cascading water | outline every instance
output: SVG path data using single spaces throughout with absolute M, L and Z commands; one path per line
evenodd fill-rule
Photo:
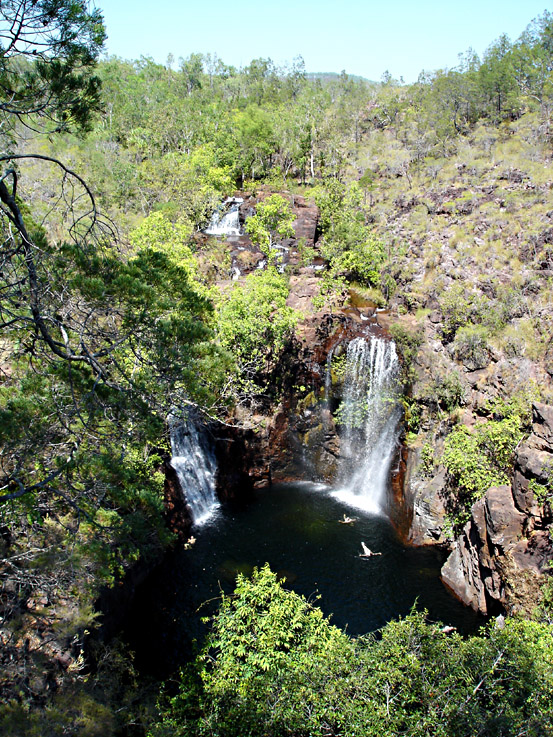
M 401 412 L 397 397 L 398 393 L 399 362 L 393 341 L 373 337 L 368 341 L 361 337 L 350 341 L 347 352 L 343 395 L 339 421 L 344 429 L 341 438 L 341 454 L 342 458 L 337 491 L 333 494 L 346 504 L 377 514 L 384 512 L 390 469 L 397 446 L 398 427 L 401 416 Z
M 238 236 L 242 235 L 239 219 L 239 209 L 244 199 L 238 198 L 230 198 L 225 201 L 224 205 L 227 209 L 223 213 L 219 210 L 215 211 L 212 216 L 211 221 L 208 227 L 205 231 L 206 235 L 221 236 Z
M 217 467 L 216 459 L 205 432 L 202 428 L 189 419 L 186 423 L 172 424 L 171 433 L 172 458 L 171 463 L 177 474 L 180 484 L 190 508 L 194 524 L 201 525 L 211 517 L 219 507 L 215 489 L 215 478 Z

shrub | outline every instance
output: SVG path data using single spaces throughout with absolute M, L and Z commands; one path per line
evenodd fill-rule
M 476 425 L 472 430 L 463 425 L 456 426 L 445 440 L 442 461 L 450 476 L 450 483 L 453 493 L 448 502 L 450 517 L 455 525 L 462 525 L 468 520 L 473 503 L 484 495 L 489 487 L 508 483 L 514 450 L 522 438 L 521 420 L 519 415 L 512 415 L 500 420 L 492 420 Z
M 462 283 L 455 283 L 443 294 L 439 301 L 442 312 L 444 316 L 443 335 L 446 340 L 452 340 L 458 329 L 470 322 L 477 324 L 482 322 L 482 316 L 486 314 L 487 300 L 483 295 L 467 292 L 466 285 Z
M 463 363 L 468 369 L 473 370 L 483 368 L 489 363 L 488 336 L 488 332 L 486 328 L 480 325 L 474 325 L 470 324 L 458 329 L 453 344 L 455 357 Z
M 425 398 L 438 407 L 450 412 L 463 404 L 465 400 L 465 389 L 458 371 L 454 370 L 446 374 L 436 376 Z
M 388 623 L 378 635 L 353 639 L 330 624 L 320 611 L 296 594 L 283 589 L 267 565 L 248 580 L 239 575 L 235 596 L 224 598 L 205 649 L 193 668 L 181 675 L 178 691 L 162 705 L 160 718 L 148 737 L 325 737 L 331 735 L 374 737 L 405 735 L 416 737 L 466 735 L 549 737 L 553 736 L 553 648 L 551 628 L 545 623 L 508 619 L 502 629 L 493 626 L 471 638 L 445 634 L 439 625 L 426 623 L 424 613 L 411 612 L 406 618 Z

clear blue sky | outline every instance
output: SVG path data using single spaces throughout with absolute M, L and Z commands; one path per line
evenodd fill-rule
M 240 3 L 223 0 L 96 0 L 96 6 L 103 11 L 108 33 L 107 52 L 125 59 L 138 59 L 142 54 L 164 64 L 170 52 L 177 59 L 197 52 L 215 54 L 227 64 L 241 67 L 258 57 L 271 58 L 278 66 L 301 54 L 309 72 L 347 72 L 378 81 L 387 69 L 396 78 L 403 76 L 406 82 L 415 81 L 420 71 L 456 66 L 458 54 L 472 47 L 481 56 L 489 44 L 505 32 L 514 41 L 533 18 L 552 8 L 542 0 L 463 0 L 453 3 L 424 0 L 281 0 L 277 2 Z

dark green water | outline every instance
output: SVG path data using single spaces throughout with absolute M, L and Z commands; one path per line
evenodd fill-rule
M 428 610 L 429 619 L 456 626 L 461 632 L 469 632 L 479 624 L 476 615 L 449 595 L 438 577 L 444 555 L 436 549 L 410 548 L 402 545 L 388 519 L 348 508 L 332 497 L 328 489 L 308 483 L 278 485 L 259 493 L 251 504 L 240 510 L 222 510 L 215 519 L 194 531 L 196 542 L 191 550 L 175 552 L 142 589 L 126 629 L 126 635 L 137 654 L 137 665 L 163 676 L 192 655 L 194 640 L 201 641 L 205 633 L 200 617 L 214 611 L 221 589 L 231 593 L 237 572 L 250 573 L 254 567 L 268 562 L 273 570 L 286 577 L 286 585 L 307 597 L 321 596 L 318 604 L 334 623 L 355 635 L 377 630 L 394 617 L 407 614 L 413 606 Z M 361 542 L 382 555 L 360 559 Z M 358 518 L 353 525 L 339 524 L 344 513 Z

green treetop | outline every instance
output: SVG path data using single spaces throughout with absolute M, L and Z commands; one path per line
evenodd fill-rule
M 278 194 L 273 194 L 258 204 L 256 214 L 246 220 L 245 228 L 254 244 L 258 245 L 266 256 L 271 257 L 271 251 L 279 238 L 292 238 L 295 232 L 293 226 L 295 218 L 290 206 L 286 199 Z

